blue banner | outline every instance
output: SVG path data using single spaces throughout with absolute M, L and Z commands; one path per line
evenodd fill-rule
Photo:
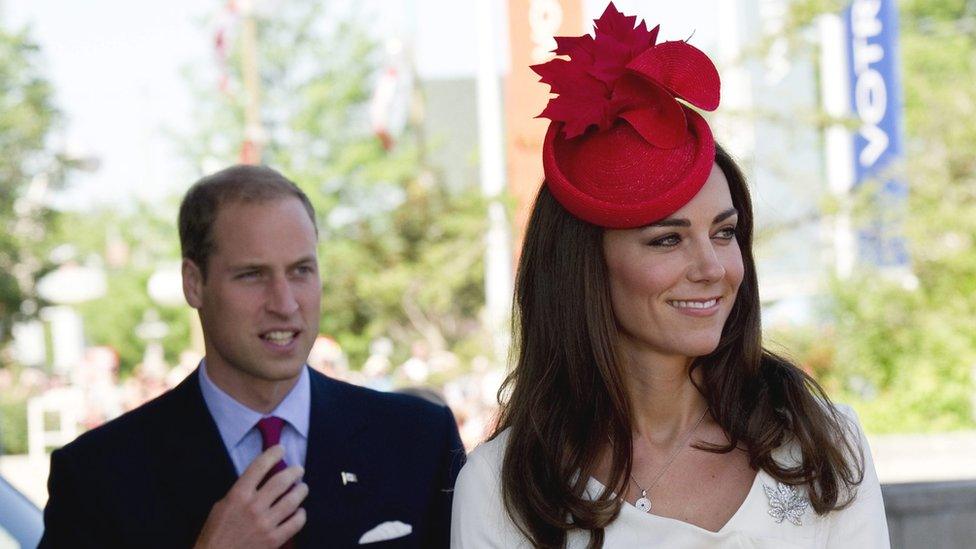
M 903 174 L 902 93 L 897 51 L 899 33 L 896 0 L 854 0 L 844 13 L 847 35 L 847 54 L 849 71 L 851 111 L 859 122 L 854 138 L 854 189 L 870 181 L 878 185 L 877 192 L 873 197 L 879 214 L 867 224 L 859 226 L 858 255 L 862 261 L 882 267 L 901 267 L 909 265 L 910 260 L 899 220 L 907 206 L 908 186 Z

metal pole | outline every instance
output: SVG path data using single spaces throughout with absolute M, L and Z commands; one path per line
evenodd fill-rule
M 244 83 L 245 99 L 245 118 L 244 139 L 241 152 L 241 162 L 247 164 L 259 164 L 262 156 L 262 150 L 264 139 L 264 133 L 260 117 L 260 85 L 257 61 L 257 38 L 256 27 L 253 15 L 254 9 L 254 0 L 242 0 L 240 5 L 242 18 L 242 71 Z
M 511 241 L 507 213 L 500 199 L 502 191 L 506 186 L 501 102 L 497 66 L 493 10 L 491 0 L 477 0 L 476 14 L 478 45 L 477 95 L 481 189 L 488 202 L 488 214 L 489 226 L 486 236 L 485 279 L 486 321 L 491 334 L 496 360 L 504 360 L 507 355 L 509 343 L 509 323 L 512 294 Z
M 825 129 L 825 158 L 829 189 L 839 205 L 839 209 L 829 230 L 833 233 L 835 272 L 841 279 L 850 276 L 855 265 L 857 252 L 855 236 L 851 218 L 850 196 L 854 181 L 853 137 L 850 132 L 840 121 L 851 115 L 847 95 L 850 85 L 847 75 L 847 66 L 844 49 L 845 39 L 844 23 L 841 17 L 835 14 L 824 14 L 818 19 L 821 44 L 820 73 L 822 102 L 826 114 L 837 121 Z

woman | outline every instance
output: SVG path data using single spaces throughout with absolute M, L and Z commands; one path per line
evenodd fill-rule
M 621 14 L 611 5 L 597 22 L 595 37 L 559 38 L 556 54 L 568 56 L 534 68 L 557 95 L 542 114 L 552 120 L 544 145 L 545 183 L 538 194 L 525 239 L 516 284 L 516 364 L 502 391 L 507 395 L 495 433 L 470 455 L 455 488 L 452 547 L 487 547 L 888 547 L 888 537 L 880 488 L 863 435 L 851 411 L 834 406 L 816 383 L 790 362 L 762 348 L 757 280 L 752 252 L 752 208 L 744 179 L 730 156 L 715 144 L 705 119 L 676 99 L 712 111 L 719 102 L 719 76 L 705 54 L 683 42 L 656 43 L 657 33 Z

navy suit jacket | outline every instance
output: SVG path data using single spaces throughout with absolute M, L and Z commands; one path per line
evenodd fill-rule
M 50 497 L 44 513 L 46 531 L 39 547 L 192 547 L 214 503 L 223 498 L 237 478 L 236 472 L 200 392 L 196 371 L 177 387 L 145 405 L 84 434 L 52 454 L 48 485 Z M 297 547 L 356 547 L 362 534 L 385 521 L 399 521 L 412 525 L 412 535 L 363 547 L 448 547 L 453 486 L 465 455 L 450 409 L 414 397 L 378 392 L 337 381 L 311 370 L 310 421 L 304 480 L 310 488 L 304 504 L 308 521 L 296 538 Z M 353 473 L 358 481 L 343 484 L 341 472 Z

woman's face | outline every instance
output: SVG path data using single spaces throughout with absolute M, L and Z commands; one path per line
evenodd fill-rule
M 612 305 L 626 354 L 696 357 L 710 353 L 717 347 L 724 324 L 731 311 L 744 271 L 742 257 L 736 237 L 737 213 L 733 206 L 727 180 L 718 165 L 714 166 L 704 186 L 692 200 L 668 218 L 641 228 L 624 230 L 605 230 L 603 244 L 605 257 L 609 272 Z

